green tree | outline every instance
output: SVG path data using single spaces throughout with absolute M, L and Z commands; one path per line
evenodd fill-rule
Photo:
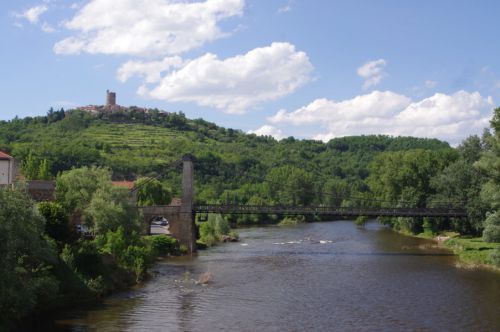
M 70 231 L 68 223 L 68 216 L 60 204 L 55 202 L 40 202 L 37 206 L 39 212 L 45 219 L 45 233 L 57 241 L 63 243 L 67 243 L 70 239 Z
M 81 211 L 88 206 L 95 192 L 99 189 L 108 189 L 112 187 L 111 174 L 109 170 L 105 168 L 95 167 L 83 167 L 67 171 L 58 176 L 56 182 L 56 196 L 58 201 L 64 208 L 68 214 L 72 214 L 77 210 Z
M 131 203 L 130 194 L 128 190 L 123 188 L 109 187 L 104 187 L 96 190 L 93 194 L 88 206 L 84 209 L 83 214 L 85 224 L 91 228 L 95 234 L 105 234 L 109 231 L 115 231 L 122 227 L 128 235 L 135 231 L 139 231 L 139 216 L 136 208 Z
M 311 174 L 297 167 L 287 165 L 272 169 L 265 178 L 268 185 L 268 195 L 271 199 L 280 204 L 303 205 L 308 205 L 315 199 L 313 180 Z
M 52 177 L 50 172 L 50 168 L 49 163 L 47 159 L 43 159 L 39 165 L 36 178 L 38 180 L 50 180 Z
M 135 182 L 135 186 L 137 189 L 137 202 L 139 206 L 166 205 L 170 204 L 172 197 L 171 190 L 161 183 L 159 180 L 151 178 L 140 178 Z
M 24 176 L 27 180 L 35 180 L 37 177 L 39 168 L 37 159 L 33 156 L 33 154 L 31 150 L 28 154 L 28 155 L 21 165 L 21 169 Z
M 485 242 L 500 242 L 500 213 L 497 211 L 493 213 L 489 213 L 485 221 L 485 227 L 483 233 L 483 238 Z
M 8 328 L 13 321 L 19 319 L 39 306 L 49 303 L 57 296 L 59 289 L 58 282 L 51 273 L 51 267 L 57 260 L 57 255 L 55 251 L 42 236 L 44 229 L 44 219 L 37 211 L 33 204 L 23 191 L 6 188 L 0 188 L 0 255 L 2 262 L 0 266 L 0 326 Z
M 484 201 L 488 203 L 491 211 L 485 221 L 485 229 L 483 235 L 486 240 L 492 242 L 500 242 L 498 234 L 500 203 L 500 108 L 494 109 L 494 114 L 490 123 L 495 134 L 488 138 L 488 145 L 489 149 L 483 153 L 481 158 L 475 165 L 486 174 L 487 182 L 482 186 L 481 196 Z

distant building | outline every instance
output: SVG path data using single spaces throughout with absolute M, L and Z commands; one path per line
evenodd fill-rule
M 82 106 L 76 107 L 76 109 L 87 112 L 94 115 L 101 114 L 107 114 L 107 115 L 115 113 L 138 113 L 149 114 L 155 112 L 161 117 L 167 117 L 170 113 L 163 110 L 154 109 L 150 109 L 141 107 L 133 106 L 127 107 L 116 104 L 117 93 L 107 90 L 106 91 L 106 103 L 103 105 L 92 105 Z
M 106 90 L 106 105 L 107 107 L 111 106 L 115 106 L 116 104 L 116 94 L 117 93 Z
M 9 185 L 13 183 L 19 174 L 18 167 L 18 162 L 16 159 L 4 152 L 0 151 L 0 185 Z

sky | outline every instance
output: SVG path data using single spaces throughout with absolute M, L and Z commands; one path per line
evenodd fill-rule
M 327 141 L 340 136 L 379 134 L 439 138 L 456 146 L 469 135 L 482 133 L 500 99 L 500 52 L 498 16 L 500 1 L 426 0 L 151 0 L 18 0 L 0 2 L 1 51 L 0 56 L 0 120 L 45 114 L 50 107 L 70 109 L 80 106 L 104 104 L 106 89 L 117 92 L 117 103 L 124 106 L 154 107 L 167 111 L 183 111 L 188 118 L 202 118 L 222 126 L 262 135 L 270 135 L 279 139 L 290 136 Z

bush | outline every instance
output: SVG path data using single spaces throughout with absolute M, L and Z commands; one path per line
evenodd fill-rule
M 149 264 L 151 256 L 151 252 L 147 250 L 147 248 L 141 246 L 131 245 L 133 246 L 128 246 L 122 258 L 122 261 L 127 269 L 134 272 L 136 278 L 136 282 L 140 282 L 143 278 L 146 273 L 147 268 Z
M 178 249 L 178 245 L 177 241 L 173 238 L 169 236 L 165 235 L 156 235 L 150 237 L 150 243 L 152 251 L 155 256 L 162 256 L 175 253 Z
M 365 216 L 358 216 L 355 220 L 354 222 L 356 226 L 360 227 L 364 227 L 368 218 Z
M 494 263 L 497 267 L 500 267 L 500 247 L 499 247 L 495 249 L 491 255 L 491 258 Z
M 229 235 L 230 231 L 230 227 L 228 221 L 219 215 L 210 214 L 207 221 L 199 224 L 200 241 L 209 246 L 213 246 L 218 242 L 222 240 L 224 235 Z
M 295 225 L 299 224 L 304 223 L 306 222 L 305 217 L 302 215 L 296 215 L 294 216 L 285 216 L 279 223 L 280 226 L 291 225 Z
M 44 217 L 46 221 L 45 226 L 45 232 L 52 238 L 59 242 L 65 243 L 69 241 L 70 237 L 70 232 L 68 224 L 68 217 L 63 208 L 60 204 L 53 202 L 40 202 L 37 207 L 40 214 Z
M 86 279 L 92 278 L 96 278 L 106 273 L 102 258 L 102 257 L 98 250 L 97 246 L 92 242 L 84 241 L 79 243 L 77 247 L 73 249 L 74 261 L 74 265 L 75 271 Z
M 484 223 L 485 227 L 483 233 L 483 238 L 485 242 L 500 242 L 500 214 L 497 210 L 497 212 L 488 214 L 486 219 Z
M 44 230 L 44 220 L 25 193 L 21 191 L 8 188 L 0 188 L 0 255 L 1 259 L 0 270 L 0 327 L 8 328 L 15 321 L 42 306 L 53 301 L 59 292 L 59 283 L 52 273 L 53 265 L 57 263 L 57 254 L 55 250 L 42 235 Z

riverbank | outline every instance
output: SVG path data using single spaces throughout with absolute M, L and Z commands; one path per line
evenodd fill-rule
M 500 243 L 488 243 L 483 241 L 482 238 L 464 237 L 459 236 L 457 237 L 453 237 L 442 241 L 444 246 L 453 250 L 454 253 L 458 256 L 460 263 L 459 267 L 468 268 L 486 268 L 500 272 L 500 266 L 494 263 L 493 256 L 494 252 L 500 248 Z
M 480 237 L 462 236 L 454 232 L 443 232 L 438 235 L 425 233 L 421 233 L 417 235 L 402 233 L 411 236 L 433 240 L 441 247 L 451 249 L 458 258 L 458 262 L 457 266 L 461 268 L 471 269 L 475 269 L 479 268 L 492 270 L 500 272 L 500 266 L 495 263 L 492 257 L 495 251 L 500 247 L 500 243 L 490 243 L 486 242 Z

